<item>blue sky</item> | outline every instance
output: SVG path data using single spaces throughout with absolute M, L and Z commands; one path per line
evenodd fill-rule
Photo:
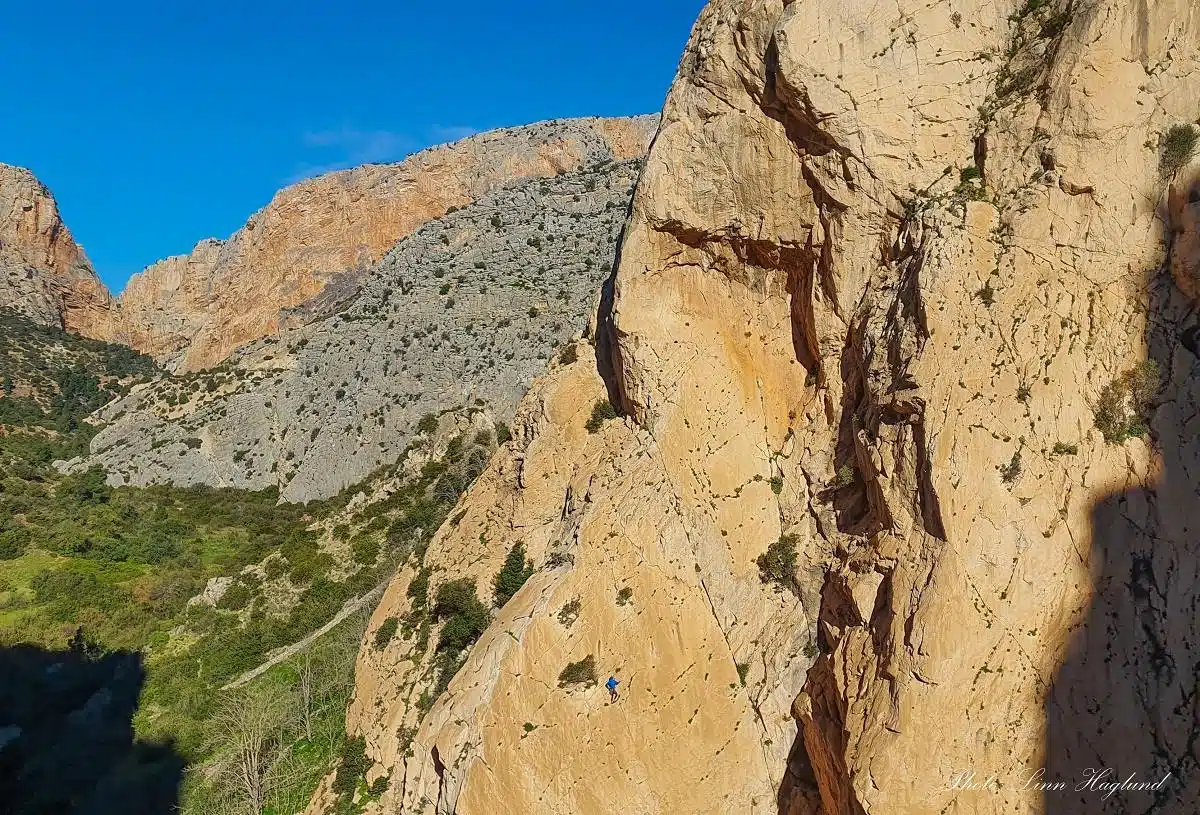
M 358 163 L 396 161 L 413 151 L 480 130 L 566 116 L 634 114 L 659 110 L 702 0 L 490 0 L 217 0 L 164 3 L 160 0 L 62 0 L 52 4 L 22 2 L 5 9 L 0 42 L 0 162 L 29 167 L 53 190 L 68 225 L 110 288 L 118 292 L 130 275 L 163 256 L 187 252 L 199 239 L 231 234 L 280 187 L 305 176 Z

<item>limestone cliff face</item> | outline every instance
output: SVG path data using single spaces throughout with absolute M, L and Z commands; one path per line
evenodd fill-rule
M 520 412 L 515 441 L 502 451 L 425 554 L 426 573 L 404 568 L 380 604 L 364 642 L 349 725 L 390 784 L 371 811 L 438 813 L 931 813 L 1192 811 L 1200 796 L 1195 705 L 1200 503 L 1196 305 L 1197 201 L 1194 162 L 1170 160 L 1172 128 L 1194 133 L 1200 96 L 1200 16 L 1189 2 L 834 4 L 805 0 L 711 0 L 695 27 L 636 195 L 612 288 L 601 307 L 596 347 L 534 386 Z M 379 650 L 373 634 L 391 617 L 420 620 L 439 583 L 465 575 L 486 599 L 505 554 L 520 540 L 539 570 L 495 616 L 443 694 L 436 696 L 437 636 L 401 633 Z M 558 685 L 561 669 L 591 654 L 600 675 L 624 679 L 622 700 L 609 706 L 603 689 Z M 798 560 L 781 587 L 762 582 L 755 559 L 779 540 L 794 542 Z M 1075 790 L 1093 767 L 1164 783 L 1156 791 Z M 627 416 L 591 432 L 584 426 L 594 401 L 615 399 Z M 333 799 L 327 782 L 310 809 L 323 812 Z M 429 592 L 408 590 L 417 575 L 429 575 Z
M 417 153 L 399 164 L 366 166 L 320 176 L 284 189 L 228 241 L 204 240 L 187 256 L 167 258 L 132 278 L 113 312 L 84 327 L 84 333 L 124 342 L 183 371 L 212 367 L 245 343 L 277 333 L 288 321 L 284 314 L 318 294 L 335 276 L 362 271 L 377 262 L 399 240 L 453 207 L 462 207 L 501 184 L 525 177 L 549 177 L 606 161 L 623 161 L 643 155 L 656 118 L 562 120 L 488 133 Z
M 556 366 L 527 396 L 513 426 L 515 441 L 502 450 L 424 557 L 433 595 L 437 584 L 463 577 L 474 580 L 485 603 L 492 597 L 492 578 L 518 541 L 541 568 L 497 615 L 444 694 L 430 707 L 438 675 L 437 635 L 399 634 L 383 650 L 374 646 L 374 632 L 391 617 L 414 621 L 414 564 L 402 569 L 382 600 L 359 660 L 355 698 L 348 717 L 349 731 L 366 735 L 369 753 L 378 763 L 367 780 L 388 774 L 391 782 L 376 811 L 463 813 L 775 812 L 774 796 L 795 730 L 787 711 L 800 687 L 817 599 L 767 589 L 740 564 L 732 569 L 717 547 L 698 547 L 691 507 L 679 497 L 653 435 L 621 420 L 587 428 L 592 406 L 607 395 L 589 345 L 580 343 L 575 363 Z M 613 671 L 622 679 L 623 698 L 612 706 L 599 686 L 560 687 L 562 669 L 591 656 L 602 681 Z M 740 486 L 775 511 L 769 484 L 738 473 L 714 489 L 713 500 L 724 500 Z M 333 806 L 327 784 L 313 801 L 312 813 Z M 765 520 L 764 536 L 778 536 L 778 513 Z M 792 677 L 792 686 L 763 682 L 782 671 Z M 730 613 L 735 605 L 745 612 L 736 622 Z
M 0 163 L 0 307 L 11 308 L 40 323 L 76 331 L 107 312 L 109 296 L 84 253 L 63 223 L 55 200 L 49 190 L 27 170 Z

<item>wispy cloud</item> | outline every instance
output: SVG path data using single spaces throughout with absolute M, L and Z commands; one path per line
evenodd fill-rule
M 304 133 L 303 140 L 307 147 L 335 150 L 343 154 L 346 161 L 360 164 L 395 160 L 411 151 L 414 146 L 413 140 L 405 134 L 382 130 L 359 130 L 354 128 L 344 127 L 337 130 L 329 130 Z
M 478 128 L 466 125 L 434 125 L 428 128 L 423 138 L 400 132 L 384 130 L 365 130 L 348 126 L 334 129 L 305 132 L 302 136 L 303 145 L 313 154 L 313 159 L 301 163 L 286 181 L 292 183 L 326 173 L 372 163 L 388 163 L 398 161 L 424 146 L 463 139 L 481 132 Z
M 302 136 L 303 145 L 314 154 L 313 160 L 302 162 L 286 181 L 290 183 L 326 173 L 370 163 L 384 163 L 400 160 L 414 149 L 415 143 L 406 134 L 383 130 L 363 130 L 348 126 L 337 129 L 305 132 Z
M 481 132 L 478 128 L 465 125 L 435 125 L 430 128 L 430 135 L 434 144 L 456 141 L 470 137 Z

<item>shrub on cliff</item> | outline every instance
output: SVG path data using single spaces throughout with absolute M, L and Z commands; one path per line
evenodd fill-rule
M 365 739 L 360 736 L 347 739 L 343 746 L 341 758 L 332 786 L 333 791 L 341 795 L 352 795 L 357 788 L 359 780 L 369 767 L 365 752 Z
M 504 606 L 520 589 L 533 573 L 533 564 L 526 558 L 525 548 L 523 542 L 518 542 L 511 549 L 501 570 L 497 573 L 494 583 L 495 590 L 494 605 L 498 608 Z
M 785 535 L 770 545 L 765 553 L 759 556 L 756 561 L 760 571 L 760 576 L 763 582 L 770 582 L 786 588 L 791 585 L 797 562 L 797 554 L 796 549 L 797 537 L 793 535 Z
M 595 403 L 591 416 L 585 426 L 589 433 L 595 433 L 599 431 L 605 421 L 617 418 L 617 412 L 611 403 L 607 400 L 600 400 Z
M 559 687 L 566 687 L 580 685 L 587 687 L 595 686 L 598 682 L 593 654 L 589 654 L 582 660 L 568 664 L 560 674 L 558 681 Z
M 1163 178 L 1170 178 L 1191 161 L 1200 143 L 1200 132 L 1190 124 L 1174 124 L 1161 137 L 1160 146 L 1161 150 L 1159 164 L 1160 173 Z
M 1120 444 L 1131 438 L 1143 436 L 1147 431 L 1148 412 L 1153 398 L 1159 389 L 1161 373 L 1156 361 L 1146 360 L 1136 367 L 1125 372 L 1110 383 L 1102 390 L 1094 412 L 1095 425 L 1109 444 Z
M 446 620 L 438 642 L 438 650 L 457 653 L 474 643 L 487 627 L 491 618 L 485 605 L 478 599 L 473 581 L 465 578 L 444 583 L 438 587 L 433 611 L 435 618 Z
M 375 649 L 382 650 L 389 643 L 395 634 L 400 623 L 396 617 L 388 617 L 380 626 L 375 635 L 374 640 Z

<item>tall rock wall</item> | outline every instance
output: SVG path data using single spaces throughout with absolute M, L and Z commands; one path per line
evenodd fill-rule
M 389 787 L 368 811 L 440 813 L 933 813 L 1190 811 L 1198 799 L 1195 713 L 1200 442 L 1197 381 L 1195 124 L 1200 111 L 1200 15 L 1188 2 L 982 3 L 882 6 L 774 0 L 711 0 L 696 24 L 635 198 L 614 281 L 601 306 L 595 347 L 534 386 L 518 415 L 517 438 L 499 455 L 424 556 L 398 574 L 366 634 L 349 722 Z M 468 576 L 486 600 L 505 555 L 519 541 L 540 569 L 503 608 L 439 696 L 438 616 L 423 612 L 446 580 Z M 622 699 L 610 705 L 602 688 L 559 684 L 560 670 L 592 654 L 601 681 L 612 672 L 624 681 Z M 1107 796 L 1086 774 L 1103 767 L 1160 787 Z M 588 426 L 591 404 L 613 399 L 626 418 Z M 414 623 L 380 647 L 373 637 L 390 616 Z M 328 781 L 313 800 L 312 813 L 333 805 Z M 756 563 L 773 542 L 779 559 Z
M 40 323 L 76 331 L 107 314 L 110 298 L 83 251 L 76 243 L 63 222 L 55 200 L 49 190 L 27 170 L 0 163 L 0 307 L 11 308 Z

